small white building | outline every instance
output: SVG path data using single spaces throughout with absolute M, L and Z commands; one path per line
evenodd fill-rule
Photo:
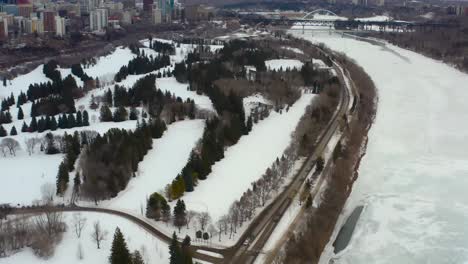
M 59 16 L 55 16 L 55 21 L 56 35 L 61 37 L 65 35 L 66 33 L 65 20 L 66 19 Z
M 90 30 L 93 31 L 103 31 L 108 25 L 108 10 L 104 8 L 100 8 L 90 12 Z
M 152 13 L 152 20 L 153 24 L 158 25 L 156 24 L 161 24 L 162 22 L 162 10 L 159 8 L 153 8 Z
M 244 67 L 246 74 L 246 78 L 251 81 L 255 81 L 256 79 L 256 75 L 257 71 L 255 66 L 247 66 L 248 65 L 244 66 Z

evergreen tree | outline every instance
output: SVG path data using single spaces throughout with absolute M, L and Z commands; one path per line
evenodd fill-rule
M 43 117 L 41 117 L 38 122 L 37 129 L 38 132 L 40 133 L 44 131 L 45 131 L 46 127 L 46 125 L 45 121 Z
M 38 128 L 38 126 L 37 122 L 36 117 L 32 117 L 31 123 L 30 123 L 29 127 L 29 131 L 32 132 L 36 132 Z
M 132 264 L 132 258 L 127 246 L 125 239 L 119 228 L 117 227 L 115 231 L 111 249 L 111 254 L 109 258 L 109 263 L 112 264 Z
M 186 223 L 186 208 L 185 204 L 183 200 L 178 200 L 175 207 L 174 208 L 174 225 L 178 227 L 180 234 L 180 230 Z
M 82 113 L 81 111 L 77 111 L 76 118 L 76 126 L 79 127 L 83 126 L 83 122 Z
M 71 128 L 76 127 L 76 121 L 74 115 L 70 113 L 68 116 L 68 126 L 66 127 Z
M 24 118 L 24 114 L 22 109 L 23 108 L 19 107 L 17 118 L 18 120 L 22 120 Z
M 132 264 L 144 264 L 144 261 L 139 251 L 137 249 L 132 255 Z
M 5 76 L 3 79 L 3 86 L 6 87 L 7 85 L 7 80 Z
M 75 79 L 70 75 L 68 75 L 63 81 L 63 87 L 61 93 L 64 103 L 67 107 L 67 111 L 68 113 L 72 113 L 76 111 L 74 103 L 73 92 L 75 90 L 78 88 Z
M 85 110 L 83 111 L 83 115 L 82 119 L 83 119 L 82 124 L 83 126 L 87 126 L 91 125 L 89 123 L 89 116 L 87 111 Z
M 50 121 L 50 130 L 54 131 L 57 130 L 58 126 L 57 122 L 55 118 L 55 116 L 52 116 L 51 120 Z
M 183 258 L 181 250 L 177 237 L 176 233 L 174 231 L 172 238 L 171 243 L 169 246 L 170 260 L 170 264 L 179 264 L 183 263 Z
M 7 136 L 7 132 L 1 124 L 0 126 L 0 137 L 6 137 Z
M 103 122 L 108 122 L 113 121 L 113 118 L 112 113 L 110 109 L 107 105 L 102 105 L 100 111 L 100 120 Z
M 17 135 L 17 131 L 14 125 L 11 129 L 10 134 L 12 136 L 13 136 Z
M 138 118 L 137 109 L 135 107 L 131 107 L 130 109 L 130 113 L 129 118 L 131 120 L 137 120 Z
M 38 116 L 38 112 L 37 107 L 34 101 L 33 100 L 31 107 L 31 117 L 35 117 Z
M 78 172 L 76 172 L 74 179 L 74 191 L 77 192 L 79 191 L 79 188 L 81 184 L 81 180 L 80 173 Z
M 112 92 L 109 88 L 105 94 L 105 101 L 108 105 L 108 106 L 112 107 L 113 106 L 112 102 L 113 94 L 112 96 Z
M 253 126 L 252 117 L 250 116 L 249 115 L 246 126 L 247 133 L 251 131 Z
M 59 166 L 59 170 L 57 176 L 57 183 L 56 185 L 57 195 L 61 195 L 61 196 L 65 193 L 69 179 L 69 174 L 68 169 L 66 164 L 62 161 L 60 165 Z
M 122 106 L 119 106 L 114 112 L 113 117 L 113 121 L 115 122 L 119 122 L 126 121 L 128 117 L 128 114 L 126 108 Z
M 22 127 L 21 132 L 28 132 L 28 128 L 29 129 L 26 123 L 24 121 Z
M 191 240 L 189 236 L 186 236 L 183 241 L 181 247 L 183 260 L 182 261 L 183 264 L 193 264 L 192 254 L 190 250 Z

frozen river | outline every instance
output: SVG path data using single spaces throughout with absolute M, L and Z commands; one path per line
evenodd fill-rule
M 347 248 L 335 256 L 330 242 L 320 261 L 327 264 L 331 258 L 337 263 L 468 263 L 468 86 L 468 76 L 438 61 L 389 45 L 385 47 L 339 36 L 321 35 L 304 35 L 296 33 L 300 37 L 324 43 L 334 50 L 344 52 L 362 66 L 375 82 L 379 97 L 378 109 L 375 123 L 370 131 L 367 153 L 361 164 L 359 176 L 334 233 L 335 237 L 341 225 L 356 206 L 364 205 L 364 209 L 358 222 L 353 236 Z

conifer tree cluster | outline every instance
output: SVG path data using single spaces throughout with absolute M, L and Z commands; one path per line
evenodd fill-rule
M 63 195 L 68 187 L 69 179 L 69 172 L 72 172 L 75 168 L 75 164 L 78 157 L 81 151 L 82 146 L 82 142 L 86 142 L 81 139 L 79 134 L 76 132 L 72 135 L 65 133 L 63 137 L 64 145 L 63 151 L 65 155 L 64 159 L 59 166 L 56 183 L 56 189 L 57 195 Z M 84 133 L 81 136 L 86 137 Z
M 89 126 L 89 117 L 88 113 L 85 109 L 84 111 L 77 111 L 76 118 L 74 114 L 63 114 L 59 116 L 58 121 L 54 116 L 50 116 L 42 117 L 38 120 L 33 114 L 29 127 L 24 121 L 21 131 L 24 132 L 43 132 L 47 130 L 55 131 L 59 128 L 64 129 L 70 128 L 79 127 Z
M 6 130 L 5 129 L 1 124 L 0 127 L 0 137 L 6 137 L 8 135 Z
M 22 91 L 21 91 L 19 96 L 18 94 L 17 105 L 19 107 L 27 102 L 28 99 L 26 94 Z
M 172 238 L 171 243 L 169 246 L 170 260 L 170 264 L 191 264 L 193 263 L 192 254 L 190 250 L 190 248 L 191 242 L 190 237 L 186 236 L 182 243 L 182 244 L 178 242 L 177 236 L 175 232 L 174 231 Z
M 117 227 L 115 231 L 113 240 L 111 248 L 111 253 L 109 257 L 109 264 L 144 264 L 143 258 L 139 251 L 137 250 L 132 253 L 131 254 L 129 250 L 125 239 L 121 230 Z
M 11 106 L 15 104 L 15 99 L 13 94 L 13 92 L 10 96 L 2 100 L 1 105 L 0 111 L 1 109 L 1 111 L 5 111 L 9 109 L 10 107 Z
M 61 76 L 60 71 L 56 68 L 58 68 L 58 64 L 57 61 L 53 60 L 51 60 L 44 64 L 43 68 L 43 72 L 47 78 L 51 79 L 53 82 L 57 82 L 61 81 Z
M 71 70 L 72 74 L 73 74 L 78 77 L 84 82 L 91 80 L 93 79 L 87 75 L 84 71 L 81 65 L 81 64 L 77 63 L 79 64 L 74 64 L 71 66 Z
M 153 41 L 150 40 L 150 48 L 154 50 L 159 53 L 166 54 L 170 55 L 175 53 L 175 47 L 173 44 L 169 43 L 167 43 L 155 40 Z
M 152 55 L 148 56 L 143 55 L 140 55 L 129 61 L 127 65 L 122 66 L 114 78 L 115 82 L 119 82 L 125 79 L 128 75 L 132 74 L 144 74 L 153 71 L 158 70 L 165 67 L 170 66 L 170 56 L 166 55 L 159 56 L 155 58 Z
M 164 197 L 160 194 L 156 192 L 149 197 L 149 198 L 147 202 L 146 213 L 146 217 L 154 219 L 158 221 L 167 218 L 168 214 L 170 217 L 170 206 Z
M 7 124 L 12 122 L 12 117 L 9 111 L 4 111 L 6 112 L 0 112 L 0 124 Z
M 97 201 L 103 198 L 108 198 L 116 196 L 118 192 L 124 189 L 132 176 L 133 178 L 138 168 L 138 164 L 152 147 L 152 143 L 153 135 L 161 135 L 166 128 L 163 122 L 159 120 L 153 121 L 151 120 L 148 125 L 143 119 L 141 126 L 140 124 L 135 131 L 129 131 L 122 129 L 112 129 L 103 135 L 98 135 L 91 144 L 89 144 L 81 159 L 81 167 L 83 174 L 84 181 L 82 184 L 82 190 L 84 195 Z

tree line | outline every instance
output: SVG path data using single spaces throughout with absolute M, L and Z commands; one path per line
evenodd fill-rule
M 112 129 L 102 135 L 97 135 L 95 139 L 87 146 L 81 156 L 80 163 L 80 168 L 82 172 L 82 181 L 80 189 L 80 194 L 97 202 L 102 199 L 110 198 L 116 196 L 118 192 L 124 189 L 131 178 L 135 177 L 135 173 L 138 169 L 138 164 L 152 147 L 152 139 L 161 137 L 166 128 L 164 122 L 158 119 L 150 120 L 147 124 L 144 118 L 142 122 L 134 131 L 127 131 L 123 129 Z
M 129 75 L 139 74 L 143 74 L 164 68 L 170 65 L 170 57 L 167 55 L 157 56 L 155 59 L 152 55 L 146 56 L 143 51 L 142 55 L 137 56 L 133 59 L 128 62 L 128 64 L 121 67 L 113 79 L 117 82 L 124 80 Z

